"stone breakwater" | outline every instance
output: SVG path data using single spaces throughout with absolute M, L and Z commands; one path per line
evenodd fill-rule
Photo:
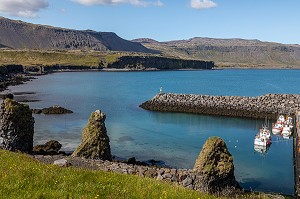
M 293 114 L 300 108 L 300 95 L 294 94 L 267 94 L 262 96 L 254 97 L 232 96 L 214 96 L 204 95 L 184 94 L 162 93 L 155 96 L 150 100 L 143 103 L 140 107 L 147 110 L 166 112 L 177 112 L 201 114 L 213 115 L 248 118 L 263 119 L 267 118 L 270 119 L 275 119 L 280 114 Z

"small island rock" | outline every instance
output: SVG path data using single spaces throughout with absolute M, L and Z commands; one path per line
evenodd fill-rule
M 106 129 L 105 124 L 106 115 L 102 112 L 100 110 L 96 110 L 96 111 L 92 113 L 89 119 L 87 126 L 83 129 L 82 136 L 82 141 L 78 148 L 73 152 L 72 157 L 76 156 L 81 157 L 93 159 L 112 160 L 111 152 L 109 142 L 109 137 L 108 137 Z
M 67 109 L 59 106 L 57 105 L 47 108 L 39 109 L 34 109 L 32 110 L 34 114 L 42 114 L 40 113 L 47 114 L 66 114 L 73 113 L 73 111 Z
M 32 152 L 33 145 L 34 125 L 34 119 L 32 116 L 32 111 L 30 110 L 28 105 L 21 104 L 10 98 L 6 98 L 1 105 L 0 116 L 0 148 L 12 151 L 20 151 L 28 153 Z

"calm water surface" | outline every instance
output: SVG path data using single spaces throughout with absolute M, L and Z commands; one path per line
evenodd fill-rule
M 56 105 L 60 105 L 74 111 L 74 114 L 58 116 L 35 115 L 35 145 L 53 139 L 60 141 L 63 145 L 63 150 L 74 150 L 81 141 L 81 130 L 86 124 L 91 112 L 100 109 L 107 114 L 106 124 L 111 142 L 112 154 L 119 157 L 128 158 L 134 156 L 139 160 L 146 160 L 151 159 L 162 160 L 168 165 L 179 168 L 192 168 L 195 161 L 205 141 L 208 137 L 216 135 L 224 139 L 230 151 L 234 157 L 235 171 L 236 178 L 244 188 L 259 191 L 281 192 L 287 194 L 293 194 L 294 190 L 293 161 L 293 140 L 284 140 L 279 137 L 273 136 L 273 142 L 267 153 L 260 153 L 254 150 L 253 142 L 254 136 L 264 121 L 233 118 L 206 116 L 188 114 L 151 112 L 139 108 L 138 105 L 154 96 L 162 85 L 164 92 L 218 95 L 256 96 L 268 93 L 299 93 L 300 75 L 300 70 L 214 70 L 212 71 L 179 71 L 157 72 L 80 72 L 58 73 L 42 76 L 37 79 L 22 85 L 10 87 L 13 92 L 23 91 L 36 92 L 36 94 L 25 96 L 42 101 L 29 103 L 32 108 L 41 108 Z

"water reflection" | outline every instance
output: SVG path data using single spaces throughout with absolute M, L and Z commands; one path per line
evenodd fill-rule
M 267 155 L 268 151 L 270 147 L 271 146 L 264 146 L 254 145 L 254 151 L 259 153 L 263 155 Z

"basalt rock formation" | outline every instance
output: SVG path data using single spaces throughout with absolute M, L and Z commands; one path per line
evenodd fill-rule
M 11 99 L 6 98 L 1 105 L 0 118 L 0 148 L 12 151 L 20 151 L 28 153 L 31 153 L 33 146 L 34 124 L 34 119 L 32 116 L 32 111 L 30 110 L 28 105 L 21 104 Z
M 38 145 L 33 147 L 33 153 L 39 155 L 55 155 L 59 154 L 59 150 L 60 150 L 62 146 L 58 141 L 54 140 L 51 140 L 42 145 Z
M 109 68 L 121 68 L 139 70 L 155 69 L 164 70 L 185 69 L 213 69 L 214 67 L 214 62 L 210 61 L 190 60 L 163 57 L 155 56 L 125 56 L 121 57 L 116 61 L 112 63 L 107 66 Z
M 194 168 L 195 173 L 196 171 L 195 187 L 194 189 L 210 193 L 218 193 L 224 195 L 230 195 L 231 193 L 235 193 L 237 189 L 241 189 L 238 183 L 235 179 L 234 172 L 233 157 L 229 152 L 225 143 L 221 138 L 215 137 L 210 137 L 205 143 L 195 163 Z
M 109 137 L 108 137 L 106 129 L 105 124 L 106 115 L 102 112 L 100 110 L 96 110 L 96 111 L 92 113 L 86 126 L 83 130 L 82 135 L 82 141 L 78 148 L 74 151 L 72 155 L 73 157 L 75 156 L 93 159 L 111 160 L 112 159 L 109 142 Z

